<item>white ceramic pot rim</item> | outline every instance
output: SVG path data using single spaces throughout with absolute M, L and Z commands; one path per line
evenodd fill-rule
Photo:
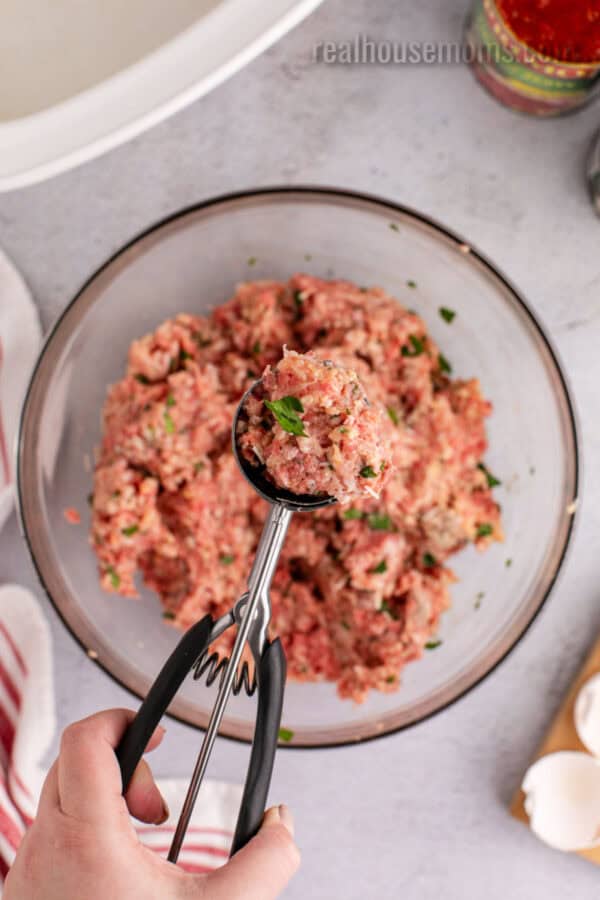
M 172 114 L 206 93 L 235 73 L 297 24 L 320 4 L 321 0 L 224 0 L 195 24 L 140 61 L 91 88 L 40 112 L 15 120 L 0 124 L 0 192 L 17 189 L 46 179 L 92 158 L 126 141 Z

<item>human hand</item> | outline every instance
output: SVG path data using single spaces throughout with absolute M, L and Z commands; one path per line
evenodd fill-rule
M 63 732 L 59 756 L 49 772 L 41 796 L 37 817 L 23 840 L 5 884 L 3 900 L 177 900 L 275 900 L 299 866 L 299 853 L 293 840 L 292 816 L 285 806 L 268 810 L 259 833 L 223 867 L 207 875 L 193 875 L 161 858 L 139 842 L 129 816 L 150 824 L 161 824 L 169 815 L 146 760 L 139 762 L 124 798 L 121 777 L 114 750 L 134 714 L 126 710 L 109 710 L 73 724 Z M 159 727 L 148 744 L 147 752 L 159 745 L 165 731 Z

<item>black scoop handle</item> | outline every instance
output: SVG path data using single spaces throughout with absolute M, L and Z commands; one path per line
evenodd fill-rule
M 251 754 L 235 833 L 231 850 L 231 856 L 244 846 L 259 830 L 264 813 L 272 774 L 280 727 L 286 672 L 286 661 L 280 639 L 271 643 L 267 642 L 258 669 L 258 694 L 257 713 Z M 213 624 L 212 616 L 208 615 L 188 630 L 167 660 L 116 749 L 116 755 L 121 770 L 123 793 L 127 790 L 136 767 L 141 759 L 151 737 L 181 685 L 199 657 L 208 648 Z
M 126 792 L 136 767 L 141 759 L 151 737 L 177 692 L 199 656 L 208 648 L 211 631 L 214 623 L 211 616 L 207 615 L 185 633 L 170 656 L 165 663 L 133 720 L 127 729 L 116 750 L 116 755 L 121 770 L 123 793 Z
M 280 729 L 286 673 L 286 660 L 281 641 L 277 639 L 265 646 L 258 671 L 258 706 L 251 755 L 239 814 L 231 851 L 231 856 L 248 843 L 259 830 L 264 814 L 269 790 Z

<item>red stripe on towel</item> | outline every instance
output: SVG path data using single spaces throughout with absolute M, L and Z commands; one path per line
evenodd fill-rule
M 18 710 L 20 709 L 21 701 L 21 695 L 8 672 L 0 659 L 0 681 L 4 686 L 10 698 L 13 702 Z
M 0 620 L 0 632 L 4 637 L 7 643 L 12 651 L 16 661 L 23 675 L 27 677 L 28 671 L 28 667 L 18 647 L 14 641 L 11 635 L 6 628 L 4 624 Z

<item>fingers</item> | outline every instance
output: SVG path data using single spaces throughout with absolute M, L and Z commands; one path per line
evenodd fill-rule
M 85 822 L 103 824 L 113 816 L 124 814 L 125 808 L 121 794 L 122 786 L 119 766 L 114 752 L 127 726 L 134 716 L 133 712 L 121 709 L 102 712 L 69 726 L 63 733 L 58 761 L 58 790 L 60 807 L 64 813 Z M 148 747 L 153 748 L 161 741 L 165 729 L 156 729 Z
M 169 810 L 156 785 L 150 768 L 145 760 L 141 760 L 135 770 L 125 796 L 126 803 L 130 813 L 140 821 L 150 824 L 162 824 L 169 818 Z
M 273 807 L 266 813 L 259 833 L 222 868 L 217 870 L 208 877 L 208 895 L 214 900 L 275 900 L 295 873 L 300 863 L 300 855 L 293 838 L 293 822 L 291 814 L 286 806 Z

